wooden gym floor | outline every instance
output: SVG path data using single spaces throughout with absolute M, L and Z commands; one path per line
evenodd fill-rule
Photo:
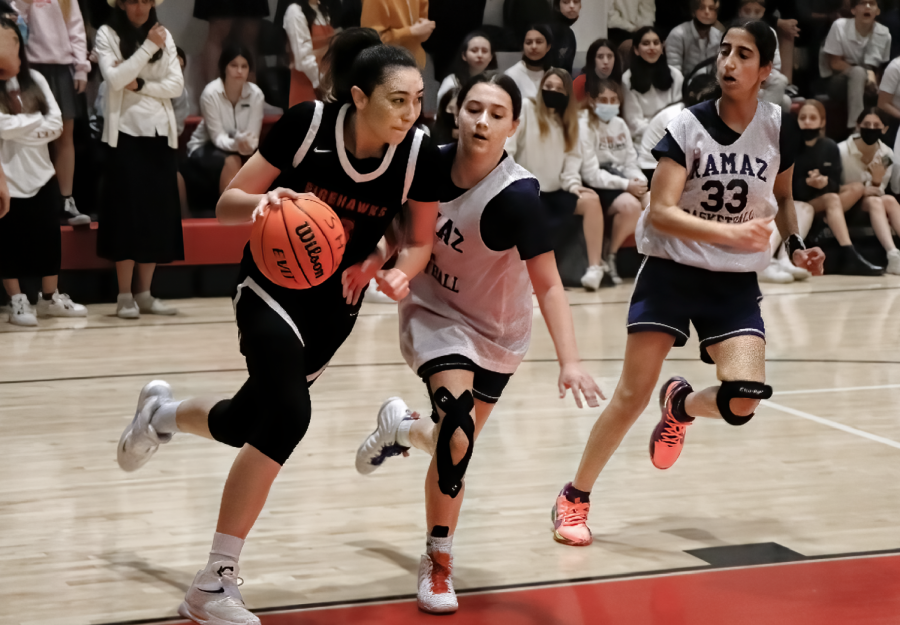
M 557 400 L 553 345 L 536 308 L 533 344 L 481 437 L 467 477 L 467 494 L 453 552 L 461 609 L 445 623 L 791 623 L 895 623 L 900 610 L 900 416 L 900 277 L 858 278 L 831 276 L 791 285 L 764 285 L 763 309 L 768 329 L 768 376 L 776 394 L 743 429 L 705 420 L 691 428 L 683 456 L 671 471 L 657 471 L 648 461 L 647 442 L 659 410 L 652 404 L 627 437 L 593 491 L 591 521 L 596 541 L 588 548 L 564 547 L 551 540 L 549 511 L 558 490 L 573 474 L 597 410 L 578 410 L 571 399 Z M 180 316 L 118 320 L 113 305 L 92 305 L 87 320 L 42 320 L 39 329 L 19 329 L 0 320 L 0 588 L 2 625 L 70 625 L 177 621 L 175 609 L 209 549 L 221 491 L 234 449 L 181 434 L 138 473 L 126 475 L 115 464 L 115 446 L 144 382 L 166 378 L 179 398 L 202 393 L 232 394 L 246 378 L 228 299 L 178 301 Z M 351 338 L 313 388 L 313 422 L 307 436 L 283 471 L 241 557 L 244 599 L 270 625 L 302 623 L 423 623 L 437 618 L 418 613 L 412 600 L 425 532 L 422 486 L 428 459 L 423 453 L 392 459 L 372 477 L 359 477 L 354 468 L 355 449 L 373 427 L 376 408 L 389 395 L 401 395 L 418 411 L 428 408 L 424 387 L 403 362 L 398 349 L 396 307 L 366 304 Z M 570 292 L 581 356 L 609 396 L 619 378 L 630 284 L 596 293 Z M 662 376 L 679 373 L 701 387 L 715 382 L 714 368 L 700 363 L 695 339 L 671 354 Z

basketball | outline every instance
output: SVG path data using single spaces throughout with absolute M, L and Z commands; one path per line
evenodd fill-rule
M 252 257 L 262 273 L 276 285 L 291 289 L 306 289 L 319 285 L 333 275 L 342 260 L 345 241 L 344 230 L 339 218 L 329 206 L 316 198 L 301 198 L 294 201 L 283 197 L 281 210 L 269 210 L 253 224 L 250 242 Z

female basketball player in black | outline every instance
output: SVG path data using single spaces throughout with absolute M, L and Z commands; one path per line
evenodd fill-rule
M 233 398 L 199 397 L 175 403 L 167 383 L 153 380 L 141 390 L 135 419 L 122 435 L 117 453 L 121 468 L 131 472 L 146 463 L 157 448 L 179 431 L 205 436 L 240 449 L 225 485 L 213 547 L 206 568 L 198 572 L 178 612 L 200 623 L 248 625 L 260 622 L 244 605 L 236 584 L 240 551 L 266 500 L 272 482 L 309 427 L 311 407 L 308 389 L 352 330 L 360 305 L 360 293 L 374 276 L 382 291 L 398 301 L 409 292 L 409 279 L 419 273 L 430 259 L 437 208 L 437 186 L 431 178 L 437 154 L 422 130 L 412 127 L 420 114 L 423 80 L 413 58 L 406 50 L 382 45 L 376 32 L 369 29 L 350 29 L 335 37 L 329 51 L 334 103 L 307 102 L 290 109 L 271 131 L 259 150 L 243 167 L 219 201 L 216 215 L 222 223 L 241 223 L 266 210 L 280 211 L 280 198 L 297 198 L 312 192 L 333 208 L 343 223 L 347 245 L 338 271 L 323 284 L 307 290 L 287 290 L 267 280 L 254 263 L 247 245 L 234 301 L 242 354 L 246 357 L 249 379 Z M 376 248 L 390 222 L 408 199 L 407 234 L 412 244 L 403 248 L 393 269 L 376 272 L 372 265 L 359 266 Z

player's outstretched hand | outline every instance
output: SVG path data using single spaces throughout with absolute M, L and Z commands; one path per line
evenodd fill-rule
M 251 215 L 251 222 L 255 222 L 257 218 L 262 217 L 266 211 L 271 209 L 280 210 L 283 197 L 293 200 L 305 197 L 312 198 L 317 197 L 313 194 L 309 193 L 298 193 L 290 189 L 279 187 L 266 193 L 260 200 Z
M 399 301 L 404 298 L 409 294 L 409 278 L 402 270 L 395 268 L 378 271 L 375 276 L 376 282 L 381 292 L 395 301 Z
M 343 295 L 348 305 L 356 305 L 365 286 L 369 284 L 381 267 L 381 263 L 371 257 L 344 270 L 342 277 Z
M 729 225 L 726 231 L 729 233 L 730 239 L 729 243 L 732 247 L 749 252 L 762 252 L 770 249 L 770 238 L 775 226 L 774 223 L 774 216 L 769 218 L 761 219 L 757 218 L 737 225 Z
M 821 276 L 824 272 L 824 266 L 825 254 L 818 246 L 803 250 L 795 250 L 792 256 L 792 261 L 795 266 L 808 270 L 813 276 Z
M 581 363 L 573 363 L 562 366 L 560 374 L 558 384 L 561 399 L 565 397 L 567 389 L 571 389 L 577 406 L 583 409 L 582 393 L 589 407 L 598 407 L 600 399 L 606 400 L 605 396 L 593 378 L 584 368 Z

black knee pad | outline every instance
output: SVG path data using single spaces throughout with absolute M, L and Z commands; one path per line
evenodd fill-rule
M 260 414 L 260 421 L 247 441 L 262 453 L 279 464 L 283 465 L 306 434 L 311 420 L 311 406 L 307 394 L 305 402 L 298 398 L 293 402 L 289 404 L 282 402 L 266 402 L 266 405 L 257 407 L 260 412 L 265 411 L 266 415 Z
M 717 408 L 725 421 L 733 426 L 740 426 L 745 424 L 753 417 L 754 412 L 747 416 L 740 416 L 733 413 L 730 407 L 730 401 L 737 398 L 758 400 L 769 399 L 773 393 L 772 387 L 763 383 L 746 381 L 726 381 L 721 383 L 716 399 Z
M 455 498 L 461 490 L 463 478 L 473 452 L 475 423 L 471 415 L 474 405 L 474 398 L 471 392 L 466 391 L 456 399 L 444 386 L 433 392 L 433 403 L 445 413 L 439 432 L 436 447 L 436 462 L 438 474 L 438 485 L 443 494 Z M 465 455 L 458 464 L 453 464 L 450 441 L 457 429 L 463 432 L 469 441 Z

